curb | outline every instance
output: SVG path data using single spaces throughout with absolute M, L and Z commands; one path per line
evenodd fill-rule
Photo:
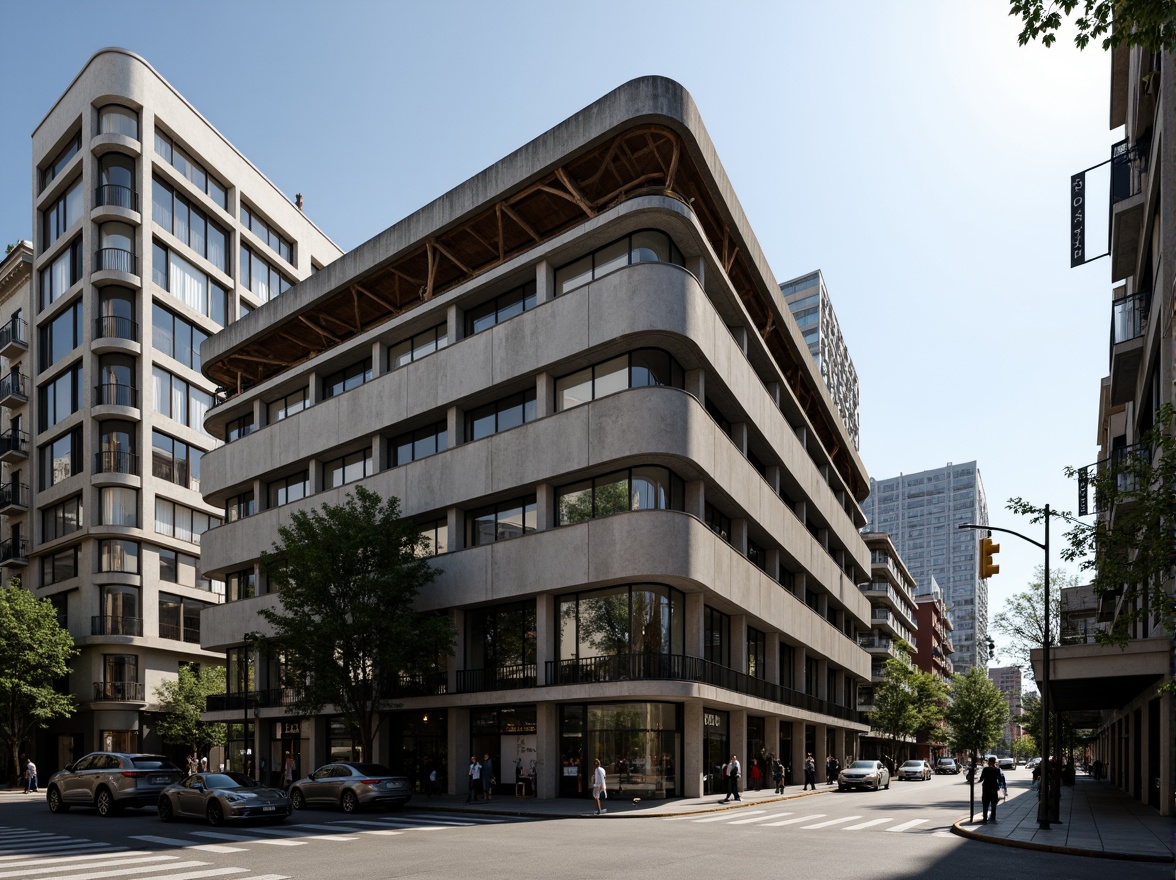
M 1099 850 L 1077 847 L 1043 844 L 1005 838 L 999 838 L 983 835 L 963 827 L 963 823 L 970 821 L 966 817 L 952 824 L 951 832 L 972 840 L 1015 848 L 1090 858 L 1169 864 L 1176 860 L 1173 856 L 1153 855 L 1107 850 Z

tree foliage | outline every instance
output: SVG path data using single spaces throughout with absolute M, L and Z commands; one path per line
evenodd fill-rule
M 1020 45 L 1039 39 L 1046 48 L 1054 43 L 1064 20 L 1078 12 L 1073 22 L 1077 30 L 1074 42 L 1079 49 L 1085 49 L 1092 41 L 1100 40 L 1104 50 L 1120 46 L 1141 46 L 1149 52 L 1172 51 L 1176 46 L 1176 0 L 1010 0 L 1010 16 L 1020 16 L 1022 25 L 1018 40 Z
M 163 682 L 157 687 L 155 695 L 162 715 L 156 721 L 157 732 L 164 743 L 189 747 L 196 754 L 206 753 L 210 748 L 224 743 L 226 728 L 222 722 L 206 722 L 201 720 L 209 695 L 225 693 L 225 670 L 220 667 L 200 667 L 198 671 L 189 666 L 180 666 L 178 679 Z
M 1045 637 L 1045 625 L 1044 566 L 1037 566 L 1034 571 L 1034 577 L 1026 590 L 1011 596 L 990 623 L 990 630 L 1003 638 L 1006 654 L 1013 659 L 1020 668 L 1032 676 L 1030 653 L 1033 649 L 1042 649 Z M 1063 569 L 1050 572 L 1049 632 L 1051 645 L 1060 644 L 1061 610 L 1061 588 L 1078 586 L 1078 577 L 1069 575 Z
M 921 670 L 910 664 L 911 646 L 899 639 L 897 645 L 902 657 L 887 659 L 884 668 L 883 679 L 874 689 L 874 709 L 869 713 L 871 726 L 890 742 L 890 754 L 897 757 L 902 741 L 924 734 L 931 740 L 936 740 L 942 725 L 946 690 L 939 678 L 932 673 Z
M 78 653 L 72 638 L 58 621 L 56 609 L 48 599 L 39 599 L 21 586 L 19 579 L 13 578 L 0 591 L 0 738 L 10 751 L 14 766 L 19 766 L 21 744 L 28 742 L 36 729 L 45 727 L 52 719 L 70 716 L 76 707 L 72 695 L 58 693 L 54 683 L 70 673 L 69 661 Z
M 1077 563 L 1079 572 L 1089 574 L 1097 597 L 1117 599 L 1118 607 L 1112 627 L 1095 633 L 1097 642 L 1123 647 L 1139 624 L 1147 631 L 1154 616 L 1168 633 L 1173 627 L 1171 584 L 1173 573 L 1173 513 L 1172 494 L 1176 481 L 1176 438 L 1172 437 L 1173 408 L 1166 404 L 1135 445 L 1117 451 L 1109 459 L 1099 462 L 1089 478 L 1094 490 L 1095 506 L 1099 513 L 1092 526 L 1075 519 L 1069 512 L 1051 511 L 1051 515 L 1074 523 L 1064 535 L 1062 560 Z M 1008 508 L 1038 523 L 1044 519 L 1044 509 L 1015 497 L 1008 502 Z M 1065 470 L 1067 477 L 1077 478 L 1081 469 L 1068 466 Z
M 954 674 L 949 690 L 949 700 L 945 718 L 949 728 L 949 742 L 953 750 L 972 754 L 973 758 L 991 748 L 1004 734 L 1009 718 L 1008 706 L 1003 694 L 989 678 L 985 669 L 972 666 L 964 675 Z
M 402 676 L 433 670 L 439 657 L 453 652 L 454 629 L 445 616 L 414 611 L 413 602 L 420 589 L 432 582 L 438 572 L 421 553 L 423 539 L 416 524 L 400 517 L 398 498 L 383 500 L 374 493 L 359 486 L 341 505 L 324 504 L 320 509 L 294 512 L 271 552 L 262 552 L 261 566 L 282 600 L 279 608 L 258 611 L 273 631 L 264 641 L 284 658 L 284 682 L 295 694 L 291 714 L 314 715 L 333 704 L 360 735 L 367 759 L 382 721 L 379 701 L 395 693 Z

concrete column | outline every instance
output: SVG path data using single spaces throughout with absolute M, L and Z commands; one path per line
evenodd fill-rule
M 1173 755 L 1169 749 L 1161 748 L 1157 771 L 1160 781 L 1160 814 L 1164 816 L 1172 815 L 1173 792 L 1172 771 Z M 1160 743 L 1170 743 L 1172 734 L 1173 704 L 1173 697 L 1169 694 L 1164 694 L 1160 699 L 1160 724 L 1159 739 Z
M 780 495 L 782 467 L 778 465 L 767 465 L 765 471 L 765 478 L 776 494 Z
M 536 418 L 541 418 L 556 413 L 557 402 L 555 391 L 555 377 L 547 372 L 540 372 L 536 378 Z
M 819 782 L 824 780 L 824 766 L 825 760 L 828 754 L 828 725 L 821 723 L 815 724 L 815 739 L 813 755 L 817 765 L 817 778 Z
M 465 548 L 464 522 L 462 513 L 458 507 L 449 507 L 446 512 L 446 517 L 448 536 L 448 552 L 452 552 Z
M 778 409 L 780 405 L 782 391 L 780 382 L 775 381 L 769 381 L 765 386 L 773 401 L 773 402 Z
M 806 756 L 805 739 L 806 725 L 804 721 L 792 721 L 792 728 L 791 780 L 793 785 L 804 785 L 804 764 Z
M 845 728 L 837 727 L 834 732 L 835 747 L 834 756 L 841 762 L 844 768 L 846 759 L 850 751 L 847 747 L 847 732 Z
M 698 480 L 685 482 L 685 495 L 684 512 L 692 514 L 705 522 L 705 486 L 703 482 Z
M 738 672 L 747 673 L 747 616 L 742 614 L 730 616 L 731 649 L 730 653 L 731 661 L 731 667 Z M 732 742 L 741 742 L 732 737 Z M 745 749 L 745 745 L 739 747 Z
M 448 711 L 447 727 L 448 765 L 448 792 L 457 795 L 465 795 L 468 791 L 468 770 L 471 745 L 469 730 L 469 710 L 461 707 L 451 707 Z
M 817 663 L 816 685 L 817 691 L 816 697 L 823 700 L 828 700 L 829 696 L 827 690 L 827 675 L 828 661 L 824 658 L 818 658 Z
M 536 598 L 536 666 L 537 682 L 540 687 L 545 683 L 546 665 L 547 661 L 559 659 L 556 652 L 557 623 L 555 613 L 555 598 L 548 594 L 538 594 Z
M 701 369 L 692 369 L 685 372 L 685 390 L 697 398 L 700 402 L 705 401 L 706 388 L 705 383 L 706 378 L 705 371 Z
M 547 260 L 542 260 L 535 265 L 536 305 L 544 304 L 555 297 L 554 282 L 554 268 Z
M 730 751 L 737 756 L 741 766 L 742 777 L 740 781 L 739 790 L 744 791 L 749 780 L 750 756 L 748 752 L 746 711 L 742 709 L 732 709 L 729 714 Z M 729 755 L 725 757 L 729 760 Z
M 689 798 L 701 797 L 703 793 L 704 755 L 704 744 L 703 707 L 701 702 L 685 702 L 683 709 L 683 764 L 682 771 L 679 775 L 682 796 Z
M 464 413 L 458 406 L 449 406 L 446 411 L 446 424 L 449 449 L 464 443 Z
M 736 422 L 731 425 L 731 439 L 739 451 L 746 457 L 748 453 L 748 424 L 745 422 Z
M 769 715 L 765 721 L 765 748 L 770 755 L 776 755 L 778 751 L 779 737 L 782 720 L 779 716 Z M 761 783 L 765 789 L 775 789 L 771 774 L 771 764 L 763 768 L 763 776 Z
M 807 693 L 806 682 L 807 646 L 799 644 L 794 647 L 794 679 L 792 687 L 800 693 Z
M 454 304 L 447 306 L 446 315 L 446 320 L 447 336 L 449 344 L 453 344 L 462 338 L 463 322 L 463 312 Z
M 705 605 L 703 593 L 698 592 L 685 593 L 685 636 L 684 651 L 686 656 L 700 658 L 704 656 L 704 647 L 705 630 L 704 609 Z M 701 714 L 698 722 L 701 725 Z
M 553 798 L 558 796 L 561 771 L 561 755 L 559 749 L 559 717 L 557 704 L 550 702 L 540 702 L 537 706 L 536 794 L 538 798 Z
M 536 512 L 537 526 L 540 531 L 556 527 L 557 514 L 555 490 L 550 483 L 541 483 L 536 488 Z
M 384 347 L 382 342 L 378 339 L 372 341 L 370 345 L 370 355 L 372 362 L 372 373 L 373 379 L 377 378 L 387 372 L 387 364 L 384 355 Z

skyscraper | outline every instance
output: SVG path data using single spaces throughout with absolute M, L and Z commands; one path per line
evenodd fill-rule
M 987 665 L 988 599 L 988 582 L 979 578 L 977 556 L 980 533 L 974 530 L 958 530 L 959 523 L 988 524 L 988 509 L 981 476 L 975 461 L 879 480 L 871 479 L 871 494 L 863 506 L 871 530 L 890 534 L 912 577 L 920 584 L 930 583 L 932 576 L 939 583 L 952 622 L 955 651 L 952 658 L 956 672 L 965 672 L 974 665 Z

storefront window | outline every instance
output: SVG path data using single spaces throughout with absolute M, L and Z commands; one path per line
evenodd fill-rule
M 681 730 L 680 707 L 671 703 L 636 702 L 561 706 L 560 792 L 562 796 L 589 796 L 592 761 L 599 759 L 606 772 L 607 787 L 619 797 L 671 797 L 679 795 L 678 772 L 681 762 Z

